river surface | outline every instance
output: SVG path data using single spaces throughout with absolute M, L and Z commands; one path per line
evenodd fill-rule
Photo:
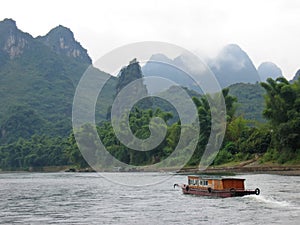
M 173 183 L 186 183 L 186 176 L 176 175 L 172 176 L 162 173 L 123 173 L 119 175 L 126 179 L 128 183 L 138 181 L 147 182 L 158 178 L 163 181 L 155 185 L 135 187 L 118 184 L 110 181 L 96 173 L 5 173 L 0 175 L 0 224 L 136 224 L 173 224 L 285 224 L 300 224 L 300 176 L 287 176 L 256 174 L 252 175 L 237 175 L 246 179 L 245 185 L 247 189 L 260 188 L 261 192 L 259 196 L 249 196 L 223 199 L 183 195 L 178 188 L 173 188 Z

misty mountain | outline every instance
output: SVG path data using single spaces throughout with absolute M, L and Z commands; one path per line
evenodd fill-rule
M 207 63 L 209 67 L 215 75 L 221 87 L 223 88 L 236 83 L 255 83 L 260 81 L 260 77 L 256 69 L 248 55 L 237 45 L 230 44 L 224 47 L 215 59 L 210 59 Z M 192 90 L 202 93 L 199 88 L 190 76 L 183 71 L 177 68 L 186 68 L 186 71 L 189 71 L 187 63 L 185 56 L 181 55 L 174 59 L 170 59 L 162 54 L 157 54 L 152 56 L 148 62 L 143 66 L 142 71 L 145 76 L 158 75 L 165 78 L 173 81 Z M 176 66 L 176 67 L 169 65 L 171 64 Z
M 277 79 L 275 78 L 282 77 L 283 75 L 281 69 L 275 64 L 271 62 L 263 62 L 262 65 L 261 63 L 257 69 L 257 71 L 259 75 L 262 82 L 264 82 L 268 79 L 267 78 Z
M 222 88 L 227 87 L 232 84 L 241 83 L 255 83 L 260 81 L 259 75 L 253 63 L 247 54 L 247 53 L 242 50 L 239 46 L 234 44 L 226 45 L 217 56 L 216 58 L 209 61 L 208 64 L 211 69 L 214 73 Z
M 191 78 L 191 76 L 187 74 L 188 70 L 187 65 L 186 66 L 182 55 L 179 56 L 174 59 L 171 59 L 166 56 L 162 54 L 154 54 L 156 55 L 152 55 L 148 62 L 142 67 L 142 72 L 144 77 L 152 76 L 156 76 L 164 78 L 170 80 L 179 85 L 182 86 L 186 87 L 199 93 L 202 93 L 201 89 L 197 86 L 196 82 Z M 164 83 L 162 82 L 157 84 L 159 88 L 160 87 L 163 88 Z M 186 70 L 184 71 L 179 68 L 183 68 Z
M 293 82 L 299 79 L 300 75 L 300 68 L 296 73 L 292 80 L 290 81 Z

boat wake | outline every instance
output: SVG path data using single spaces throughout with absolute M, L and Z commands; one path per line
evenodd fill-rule
M 291 202 L 285 201 L 281 201 L 277 200 L 270 196 L 266 197 L 261 195 L 256 195 L 254 196 L 248 196 L 246 197 L 251 198 L 255 200 L 256 201 L 267 204 L 268 206 L 275 207 L 289 208 L 293 208 L 295 207 Z

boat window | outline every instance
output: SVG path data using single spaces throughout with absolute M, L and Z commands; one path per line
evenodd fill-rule
M 208 185 L 208 181 L 206 180 L 200 180 L 200 183 L 199 181 L 200 185 L 207 186 Z
M 191 185 L 199 185 L 199 180 L 197 179 L 188 179 L 188 184 Z

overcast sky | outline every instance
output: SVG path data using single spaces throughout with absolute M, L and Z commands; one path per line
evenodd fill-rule
M 122 45 L 140 41 L 163 41 L 172 43 L 183 47 L 202 56 L 214 57 L 224 45 L 236 42 L 250 57 L 257 68 L 263 61 L 272 61 L 280 67 L 287 78 L 292 78 L 300 66 L 300 1 L 296 0 L 190 0 L 147 0 L 114 0 L 98 1 L 87 0 L 81 1 L 35 0 L 7 0 L 1 2 L 0 12 L 1 20 L 8 18 L 14 19 L 20 29 L 34 36 L 44 35 L 51 29 L 60 24 L 70 28 L 74 33 L 76 38 L 87 50 L 93 61 L 109 51 Z

